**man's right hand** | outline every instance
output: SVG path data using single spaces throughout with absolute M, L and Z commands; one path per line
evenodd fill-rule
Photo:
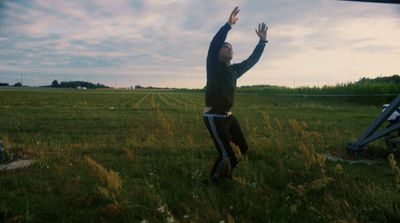
M 228 24 L 232 26 L 232 25 L 236 24 L 236 23 L 238 20 L 237 14 L 238 14 L 240 10 L 239 11 L 239 7 L 235 7 L 230 16 L 228 20 Z

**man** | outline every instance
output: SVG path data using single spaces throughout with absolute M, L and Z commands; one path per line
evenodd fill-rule
M 203 115 L 203 119 L 213 140 L 219 155 L 214 164 L 211 175 L 212 182 L 216 184 L 221 177 L 230 176 L 232 171 L 239 162 L 230 144 L 230 141 L 240 148 L 241 154 L 245 155 L 248 150 L 248 146 L 237 120 L 232 114 L 230 110 L 234 102 L 235 92 L 237 79 L 258 62 L 261 55 L 267 42 L 267 31 L 268 27 L 263 23 L 258 25 L 258 31 L 256 28 L 256 33 L 260 40 L 249 58 L 238 64 L 230 64 L 233 55 L 232 44 L 225 42 L 225 40 L 228 32 L 231 28 L 238 20 L 239 7 L 235 7 L 230 16 L 227 23 L 220 29 L 211 41 L 207 57 L 207 74 L 206 97 L 206 104 Z

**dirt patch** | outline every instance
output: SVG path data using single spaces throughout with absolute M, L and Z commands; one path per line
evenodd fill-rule
M 7 164 L 1 165 L 0 166 L 0 170 L 10 170 L 22 168 L 29 166 L 36 162 L 36 160 L 18 160 Z

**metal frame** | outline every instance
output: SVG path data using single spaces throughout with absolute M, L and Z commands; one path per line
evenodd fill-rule
M 396 4 L 400 4 L 400 0 L 341 0 L 344 1 L 348 1 L 363 2 L 379 3 L 387 3 Z
M 356 142 L 352 142 L 347 146 L 348 152 L 358 153 L 362 153 L 362 152 L 367 144 L 380 138 L 400 129 L 400 122 L 389 126 L 381 130 L 377 131 L 378 128 L 381 127 L 384 122 L 399 108 L 400 102 L 400 95 L 399 95 L 391 102 L 389 107 L 385 109 L 385 111 L 372 122 L 368 128 L 359 138 Z

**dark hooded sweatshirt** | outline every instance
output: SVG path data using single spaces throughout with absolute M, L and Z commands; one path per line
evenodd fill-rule
M 233 106 L 237 79 L 257 63 L 263 52 L 266 43 L 260 41 L 257 45 L 252 53 L 247 59 L 242 62 L 237 64 L 229 65 L 220 60 L 218 54 L 224 43 L 231 26 L 227 22 L 215 35 L 210 44 L 207 57 L 207 74 L 206 97 L 206 106 L 212 107 L 212 110 L 218 112 L 229 112 L 231 107 Z

